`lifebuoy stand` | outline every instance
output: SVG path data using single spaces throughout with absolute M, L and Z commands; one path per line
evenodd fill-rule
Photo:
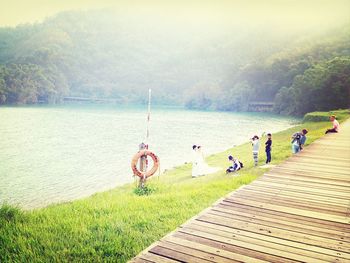
M 143 188 L 145 184 L 147 178 L 150 177 L 156 173 L 156 172 L 159 168 L 159 158 L 152 152 L 147 149 L 147 145 L 146 147 L 142 146 L 143 147 L 139 146 L 140 150 L 135 154 L 131 161 L 131 168 L 133 172 L 134 176 L 138 176 L 140 178 L 140 182 L 139 187 Z M 153 162 L 153 166 L 149 169 L 148 168 L 148 162 L 147 157 L 151 158 Z
M 148 145 L 142 142 L 139 146 L 139 151 L 134 156 L 131 162 L 131 166 L 134 176 L 138 176 L 140 179 L 139 187 L 144 189 L 145 183 L 147 178 L 155 174 L 159 167 L 159 158 L 152 152 L 148 150 Z M 149 124 L 150 120 L 151 98 L 151 89 L 149 89 L 148 110 L 147 121 L 147 125 L 146 142 L 148 141 L 149 137 Z M 148 162 L 147 158 L 148 156 L 152 158 L 153 162 L 153 166 L 148 172 Z M 137 165 L 139 165 L 139 169 L 138 170 Z
M 146 155 L 142 155 L 140 158 L 139 167 L 139 171 L 141 171 L 144 175 L 147 170 L 147 157 Z M 146 181 L 146 177 L 144 176 L 142 177 L 140 177 L 139 186 L 140 188 L 144 188 Z M 141 143 L 139 146 L 139 151 L 145 150 L 148 149 L 148 145 L 144 144 L 146 143 Z

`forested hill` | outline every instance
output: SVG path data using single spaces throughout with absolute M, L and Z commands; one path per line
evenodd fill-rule
M 309 111 L 348 107 L 350 82 L 350 25 L 314 32 L 312 28 L 293 30 L 276 29 L 272 31 L 268 26 L 257 27 L 249 24 L 231 25 L 210 22 L 195 24 L 163 17 L 162 21 L 151 16 L 142 23 L 134 15 L 104 11 L 73 12 L 61 13 L 40 23 L 23 25 L 12 28 L 0 28 L 0 104 L 60 103 L 65 96 L 115 99 L 118 103 L 144 103 L 148 88 L 152 88 L 155 102 L 163 104 L 184 105 L 191 108 L 245 111 L 250 101 L 275 101 L 275 112 L 287 114 L 302 114 Z

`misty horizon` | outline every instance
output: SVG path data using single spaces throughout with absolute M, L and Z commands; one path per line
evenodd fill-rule
M 4 79 L 4 88 L 0 88 L 0 104 L 60 103 L 65 96 L 72 96 L 113 99 L 122 104 L 145 103 L 148 88 L 154 91 L 154 103 L 185 106 L 189 108 L 245 111 L 252 100 L 280 104 L 283 88 L 292 88 L 304 73 L 317 69 L 319 64 L 330 63 L 332 59 L 341 58 L 337 63 L 344 64 L 349 54 L 349 15 L 346 11 L 346 1 L 327 1 L 302 3 L 298 1 L 271 1 L 267 4 L 251 1 L 247 3 L 240 1 L 222 1 L 215 3 L 209 1 L 201 4 L 195 1 L 186 4 L 169 1 L 165 3 L 154 1 L 147 4 L 119 2 L 111 7 L 84 5 L 87 10 L 73 11 L 60 10 L 39 22 L 0 28 L 0 64 L 5 68 L 0 76 Z M 27 83 L 17 81 L 26 78 Z

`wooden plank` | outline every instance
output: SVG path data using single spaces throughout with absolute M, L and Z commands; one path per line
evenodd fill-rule
M 348 147 L 349 146 L 342 146 L 334 144 L 323 144 L 323 146 L 321 142 L 318 142 L 320 143 L 314 145 L 312 149 L 313 150 L 319 150 L 321 153 L 322 151 L 324 152 L 328 151 L 328 154 L 331 153 L 333 154 L 334 153 L 336 154 L 337 152 L 340 156 L 340 151 L 346 151 Z
M 318 187 L 318 184 L 310 183 L 305 182 L 305 184 L 300 183 L 300 182 L 287 179 L 283 180 L 271 178 L 262 179 L 256 180 L 256 184 L 251 184 L 249 188 L 254 188 L 256 187 L 268 189 L 283 190 L 286 186 L 289 187 L 285 190 L 289 191 L 308 194 L 325 198 L 332 198 L 335 200 L 343 200 L 343 202 L 347 202 L 347 198 L 343 198 L 344 196 L 347 197 L 350 193 L 341 190 L 336 187 L 328 186 L 330 187 Z M 311 188 L 315 190 L 310 193 L 305 191 L 304 188 Z M 335 194 L 331 195 L 329 194 L 333 192 L 335 193 L 340 192 L 339 197 Z
M 341 207 L 347 209 L 348 207 L 348 202 L 347 200 L 331 198 L 331 197 L 316 196 L 311 194 L 305 194 L 287 191 L 274 188 L 262 187 L 258 187 L 254 186 L 256 187 L 246 187 L 239 192 L 242 193 L 251 194 L 253 195 L 258 194 L 262 194 L 268 196 L 266 197 L 279 196 L 291 198 L 292 198 L 298 201 L 306 201 L 304 202 L 311 201 L 317 203 L 329 205 L 331 205 L 335 207 Z
M 209 263 L 213 261 L 211 261 L 202 259 L 192 256 L 193 255 L 184 254 L 180 252 L 170 249 L 163 247 L 159 246 L 153 247 L 154 248 L 150 249 L 150 252 L 159 256 L 171 259 L 176 261 L 194 263 Z
M 346 201 L 349 197 L 348 193 L 339 192 L 335 193 L 333 191 L 324 189 L 318 189 L 307 187 L 293 185 L 286 183 L 281 183 L 277 181 L 273 182 L 266 182 L 262 180 L 257 180 L 253 182 L 252 181 L 251 186 L 258 185 L 273 187 L 281 189 L 292 189 L 292 190 L 304 192 L 309 193 L 313 193 L 317 195 L 327 196 L 336 198 L 341 199 L 345 199 Z
M 307 182 L 322 184 L 329 186 L 334 186 L 339 187 L 350 188 L 350 183 L 343 182 L 339 181 L 326 179 L 320 178 L 310 177 L 299 175 L 292 174 L 284 172 L 280 172 L 278 173 L 268 171 L 270 172 L 265 173 L 261 178 L 274 178 L 282 180 L 293 180 L 299 182 Z
M 305 158 L 312 159 L 316 159 L 339 162 L 341 163 L 348 162 L 350 161 L 350 155 L 349 153 L 349 158 L 346 158 L 346 156 L 338 157 L 326 155 L 322 155 L 317 153 L 317 151 L 312 152 L 308 151 L 309 152 L 303 152 L 299 154 L 292 157 L 291 158 L 301 159 Z
M 239 254 L 243 256 L 252 258 L 253 259 L 246 262 L 276 262 L 291 263 L 297 261 L 287 259 L 285 258 L 281 258 L 277 256 L 254 250 L 234 245 L 228 243 L 224 243 L 216 240 L 213 240 L 194 235 L 182 233 L 180 228 L 173 236 L 182 240 L 187 240 L 195 243 L 199 245 L 205 245 L 219 250 L 220 249 L 228 252 L 235 253 Z M 247 261 L 242 261 L 245 262 Z
M 192 224 L 182 228 L 181 230 L 188 230 L 195 231 L 198 233 L 206 233 L 217 236 L 248 243 L 260 246 L 266 252 L 263 248 L 264 247 L 281 251 L 284 251 L 290 254 L 293 260 L 307 261 L 311 262 L 316 262 L 317 260 L 321 262 L 333 261 L 337 259 L 337 263 L 338 262 L 346 259 L 337 256 L 333 256 L 319 253 L 312 251 L 303 249 L 303 244 L 295 243 L 291 246 L 287 242 L 283 242 L 283 239 L 273 240 L 276 242 L 271 242 L 271 240 L 266 240 L 263 235 L 253 237 L 249 235 L 248 231 L 248 236 L 240 233 L 235 233 L 224 231 L 210 227 L 213 225 L 210 225 L 208 227 L 196 224 Z M 279 255 L 279 252 L 274 253 L 273 251 L 274 255 Z M 280 254 L 281 257 L 286 255 Z M 256 237 L 263 237 L 261 239 Z M 302 256 L 299 259 L 298 256 Z M 279 244 L 282 242 L 284 244 Z
M 287 159 L 283 164 L 283 166 L 301 168 L 306 168 L 321 171 L 323 171 L 335 173 L 342 173 L 347 174 L 350 172 L 350 168 L 346 165 L 341 166 L 333 165 L 331 167 L 330 162 L 326 162 L 321 164 L 311 162 L 303 161 L 302 162 L 303 159 L 300 160 L 302 161 L 294 161 Z
M 329 147 L 337 147 L 346 148 L 350 145 L 347 144 L 344 144 L 344 141 L 332 140 L 320 140 L 318 143 L 318 145 L 323 145 Z M 346 139 L 345 141 L 347 141 Z
M 266 262 L 261 260 L 243 255 L 237 253 L 223 249 L 202 244 L 187 240 L 187 239 L 180 238 L 173 236 L 171 236 L 167 238 L 167 242 L 168 242 L 184 246 L 190 248 L 195 248 L 196 250 L 205 251 L 211 254 L 212 256 L 211 260 L 215 262 Z
M 284 195 L 284 193 L 287 198 L 296 197 L 296 202 L 299 196 L 300 198 L 299 202 L 304 200 L 305 204 L 310 200 L 311 201 L 313 200 L 309 199 L 304 199 L 304 196 L 313 196 L 314 199 L 319 200 L 320 200 L 321 203 L 323 200 L 329 200 L 329 205 L 336 204 L 340 206 L 338 207 L 347 207 L 347 200 L 342 198 L 332 197 L 326 195 L 322 195 L 318 193 L 316 194 L 312 192 L 306 192 L 305 194 L 301 191 L 297 191 L 294 189 L 286 189 L 275 187 L 268 188 L 270 187 L 263 185 L 253 185 L 255 186 L 247 187 L 248 188 L 243 190 L 245 191 L 238 192 L 231 196 L 233 198 L 241 195 L 244 193 L 249 194 L 246 192 L 250 191 L 251 196 L 254 196 L 259 193 L 262 194 L 266 192 L 267 193 L 266 198 L 271 198 L 271 196 L 268 196 L 268 192 L 276 196 L 281 196 L 283 199 Z
M 245 216 L 241 211 L 240 214 L 234 213 L 230 213 L 229 210 L 225 210 L 225 208 L 215 208 L 206 215 L 214 215 L 219 216 L 223 218 L 228 218 L 234 220 L 243 221 L 269 227 L 269 226 L 285 230 L 292 230 L 299 233 L 307 234 L 311 236 L 318 236 L 336 240 L 340 242 L 348 242 L 350 237 L 346 234 L 346 230 L 342 231 L 339 229 L 338 231 L 330 230 L 326 230 L 322 231 L 324 228 L 317 226 L 313 227 L 309 225 L 305 225 L 293 226 L 293 221 L 290 222 L 286 220 L 279 220 L 272 217 L 270 218 L 266 216 L 259 216 L 252 214 L 249 215 L 250 211 L 248 209 Z M 330 232 L 333 232 L 333 234 L 329 235 Z
M 287 207 L 294 208 L 298 208 L 306 210 L 325 213 L 329 214 L 342 216 L 346 216 L 348 209 L 347 207 L 339 207 L 313 202 L 309 200 L 307 201 L 303 200 L 299 200 L 292 198 L 279 195 L 271 195 L 255 193 L 256 194 L 247 194 L 247 192 L 240 192 L 235 194 L 232 198 L 234 199 L 238 198 L 255 201 L 259 201 L 271 204 L 282 205 Z
M 320 167 L 329 167 L 330 165 L 333 167 L 337 168 L 337 167 L 341 168 L 345 168 L 349 169 L 350 167 L 350 163 L 347 162 L 349 161 L 348 159 L 345 163 L 343 160 L 330 160 L 326 157 L 322 158 L 318 158 L 312 157 L 309 158 L 307 157 L 293 156 L 286 161 L 286 163 L 295 163 L 299 165 L 316 165 Z
M 333 173 L 329 173 L 318 171 L 312 171 L 314 172 L 308 171 L 300 171 L 302 170 L 296 171 L 295 169 L 291 169 L 287 167 L 279 166 L 276 169 L 276 167 L 269 171 L 269 172 L 278 173 L 288 173 L 296 176 L 299 175 L 306 177 L 317 178 L 321 178 L 329 180 L 334 180 L 339 182 L 344 182 L 348 184 L 350 183 L 350 180 L 348 175 L 337 175 Z
M 328 255 L 330 258 L 350 260 L 350 254 L 341 252 L 334 250 L 319 247 L 304 243 L 301 243 L 280 238 L 273 236 L 269 236 L 239 229 L 218 225 L 196 220 L 194 220 L 189 223 L 184 225 L 183 227 L 193 228 L 195 229 L 199 228 L 214 233 L 217 231 L 220 231 L 220 233 L 226 233 L 225 236 L 230 237 L 235 237 L 240 236 L 250 238 L 253 240 L 260 240 L 288 247 L 297 248 L 303 250 L 307 254 L 309 251 L 313 257 L 321 259 L 326 259 Z
M 140 257 L 136 258 L 135 258 L 130 261 L 132 263 L 151 263 L 155 261 L 149 261 L 144 259 Z
M 287 164 L 283 163 L 270 169 L 269 171 L 273 171 L 273 172 L 277 171 L 279 172 L 283 172 L 283 170 L 290 170 L 295 173 L 300 171 L 302 173 L 307 173 L 299 169 L 307 168 L 306 169 L 310 166 L 307 164 L 296 165 L 298 164 L 296 161 L 294 165 L 291 165 L 294 163 L 290 162 L 288 166 L 292 166 L 291 168 L 287 167 L 288 162 Z M 340 176 L 340 178 L 342 177 L 346 177 L 346 174 L 341 173 L 344 171 L 339 171 L 335 170 L 331 171 L 329 169 L 326 171 L 327 170 L 314 169 L 316 167 L 313 167 L 313 170 L 312 172 L 310 169 L 306 172 L 310 173 L 311 172 L 315 174 L 316 175 L 322 175 L 331 177 L 332 176 L 336 178 L 336 177 Z M 329 160 L 328 163 L 330 163 Z
M 209 250 L 212 248 L 206 246 L 205 249 L 201 249 L 201 247 L 196 244 L 192 242 L 190 246 L 186 246 L 186 241 L 181 240 L 178 242 L 175 241 L 179 240 L 173 237 L 168 237 L 167 239 L 162 242 L 159 246 L 163 247 L 189 255 L 202 259 L 215 262 L 221 262 L 225 263 L 234 262 L 240 262 L 240 261 L 233 259 L 235 258 L 228 259 L 222 256 L 223 253 L 219 253 L 216 249 Z M 214 253 L 209 253 L 211 252 L 216 252 Z
M 241 241 L 240 239 L 229 237 L 229 238 L 219 235 L 186 228 L 183 228 L 179 230 L 180 233 L 184 233 L 193 236 L 204 238 L 210 240 L 216 241 L 224 244 L 228 244 L 239 247 L 248 249 L 262 253 L 275 256 L 280 257 L 283 262 L 287 262 L 288 260 L 306 262 L 324 262 L 324 261 L 294 253 L 288 252 L 287 249 L 280 250 L 280 249 L 273 248 L 266 246 L 262 246 L 261 244 L 251 243 L 245 241 Z
M 333 250 L 341 251 L 346 253 L 350 253 L 350 249 L 349 244 L 345 244 L 341 241 L 337 241 L 321 237 L 311 236 L 299 233 L 276 228 L 269 226 L 270 227 L 260 225 L 255 223 L 243 222 L 239 220 L 229 219 L 214 215 L 208 214 L 201 216 L 198 220 L 210 223 L 239 229 L 269 236 L 273 236 L 297 242 L 304 243 L 321 247 Z
M 282 225 L 280 226 L 286 225 L 289 227 L 294 227 L 294 229 L 300 229 L 299 232 L 301 232 L 305 229 L 313 232 L 311 233 L 314 235 L 319 232 L 324 234 L 324 236 L 333 239 L 337 239 L 341 241 L 350 241 L 350 237 L 346 236 L 346 234 L 342 231 L 325 228 L 320 225 L 305 225 L 307 224 L 300 225 L 300 222 L 295 222 L 295 221 L 283 218 L 280 218 L 268 215 L 260 215 L 255 213 L 248 210 L 244 212 L 235 210 L 234 209 L 230 209 L 224 206 L 217 206 L 213 208 L 213 211 L 217 211 L 227 213 L 233 215 L 241 216 L 243 220 L 250 221 L 258 220 L 259 223 L 264 222 L 264 221 L 269 222 L 270 226 L 272 224 Z M 249 218 L 244 220 L 244 217 Z
M 269 187 L 265 185 L 256 185 L 249 187 L 239 192 L 234 195 L 239 195 L 244 193 L 253 195 L 257 194 L 261 194 L 268 193 L 265 198 L 270 198 L 269 193 L 270 195 L 279 196 L 287 198 L 294 198 L 298 201 L 302 201 L 306 203 L 310 201 L 311 202 L 316 202 L 325 203 L 325 205 L 333 206 L 334 205 L 341 207 L 348 207 L 348 201 L 344 198 L 333 197 L 312 192 L 308 192 L 304 193 L 301 191 L 296 191 L 293 188 L 285 189 L 277 187 Z M 308 195 L 309 199 L 304 198 Z
M 328 160 L 330 161 L 333 160 L 341 160 L 341 158 L 344 162 L 348 162 L 350 158 L 350 154 L 346 155 L 345 155 L 342 153 L 335 153 L 333 151 L 331 157 L 329 154 L 329 150 L 324 150 L 324 152 L 320 152 L 320 151 L 315 149 L 315 150 L 304 151 L 298 155 L 302 158 L 303 155 L 310 156 L 314 156 L 314 158 L 326 158 L 329 156 Z
M 270 180 L 286 181 L 290 181 L 291 183 L 308 185 L 317 187 L 318 188 L 323 188 L 327 189 L 331 188 L 337 191 L 348 192 L 349 194 L 350 183 L 348 182 L 339 181 L 336 179 L 331 179 L 315 177 L 308 176 L 298 175 L 282 172 L 277 173 L 275 172 L 267 172 L 257 180 Z
M 317 172 L 321 172 L 321 173 L 325 172 L 333 174 L 342 175 L 345 177 L 349 174 L 349 170 L 344 168 L 339 168 L 333 169 L 330 167 L 329 167 L 322 169 L 319 167 L 315 165 L 309 165 L 311 164 L 305 165 L 297 165 L 294 163 L 290 163 L 286 161 L 283 165 L 280 166 L 280 167 L 292 169 L 295 171 Z
M 328 163 L 340 165 L 349 165 L 348 162 L 350 158 L 348 160 L 344 155 L 343 158 L 330 156 L 329 154 L 327 155 L 317 154 L 317 152 L 314 152 L 311 156 L 311 152 L 301 152 L 303 153 L 293 155 L 286 160 L 291 161 L 305 162 L 310 163 L 308 162 L 317 163 L 322 163 L 320 164 Z
M 173 263 L 178 262 L 178 261 L 170 259 L 165 257 L 159 256 L 155 254 L 149 253 L 142 253 L 139 258 L 146 261 L 147 262 L 164 263 Z
M 228 201 L 230 202 L 244 204 L 250 206 L 260 207 L 265 208 L 272 210 L 289 213 L 306 217 L 317 218 L 325 220 L 331 221 L 348 224 L 350 223 L 350 218 L 347 218 L 344 216 L 331 215 L 313 211 L 307 211 L 303 209 L 291 208 L 287 208 L 283 206 L 257 202 L 257 201 L 246 200 L 237 198 L 233 199 L 229 199 Z
M 265 214 L 271 217 L 273 216 L 281 218 L 286 218 L 286 220 L 296 220 L 296 222 L 303 222 L 303 224 L 312 225 L 319 225 L 329 229 L 338 230 L 344 232 L 350 232 L 350 228 L 348 224 L 341 223 L 323 220 L 316 218 L 305 217 L 298 215 L 267 209 L 266 208 L 249 206 L 243 204 L 235 203 L 230 202 L 225 199 L 225 200 L 219 204 L 226 207 L 229 209 L 233 209 L 241 211 L 248 211 L 252 213 L 259 214 Z
M 313 230 L 307 227 L 303 227 L 300 225 L 292 227 L 290 223 L 276 220 L 272 220 L 268 218 L 248 216 L 233 214 L 228 213 L 223 210 L 217 209 L 209 213 L 209 215 L 216 215 L 224 218 L 237 220 L 239 221 L 253 223 L 259 225 L 268 227 L 272 227 L 284 230 L 291 231 L 312 236 L 316 236 L 336 240 L 340 242 L 344 241 L 345 242 L 349 242 L 349 237 L 347 237 L 342 233 L 335 234 L 331 235 L 328 233 L 323 232 L 321 228 L 314 228 Z

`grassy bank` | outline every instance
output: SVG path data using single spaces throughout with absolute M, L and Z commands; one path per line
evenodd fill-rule
M 139 196 L 134 193 L 134 184 L 127 185 L 105 192 L 96 194 L 88 198 L 32 211 L 25 211 L 4 205 L 0 210 L 0 262 L 70 262 L 74 261 L 95 262 L 124 262 L 136 255 L 142 250 L 226 194 L 243 185 L 249 183 L 264 173 L 264 169 L 251 167 L 253 163 L 250 144 L 246 143 L 222 153 L 210 156 L 207 160 L 210 165 L 224 168 L 228 167 L 227 156 L 231 154 L 238 157 L 243 161 L 245 168 L 239 172 L 239 176 L 226 175 L 223 171 L 203 177 L 191 179 L 191 165 L 187 164 L 168 171 L 162 176 L 153 178 L 148 185 L 155 190 L 150 196 Z M 304 127 L 309 130 L 307 145 L 322 136 L 326 127 L 330 127 L 330 122 L 307 122 L 300 125 L 273 135 L 273 164 L 280 163 L 291 155 L 290 135 Z M 260 158 L 260 165 L 265 161 L 264 147 L 261 147 Z

